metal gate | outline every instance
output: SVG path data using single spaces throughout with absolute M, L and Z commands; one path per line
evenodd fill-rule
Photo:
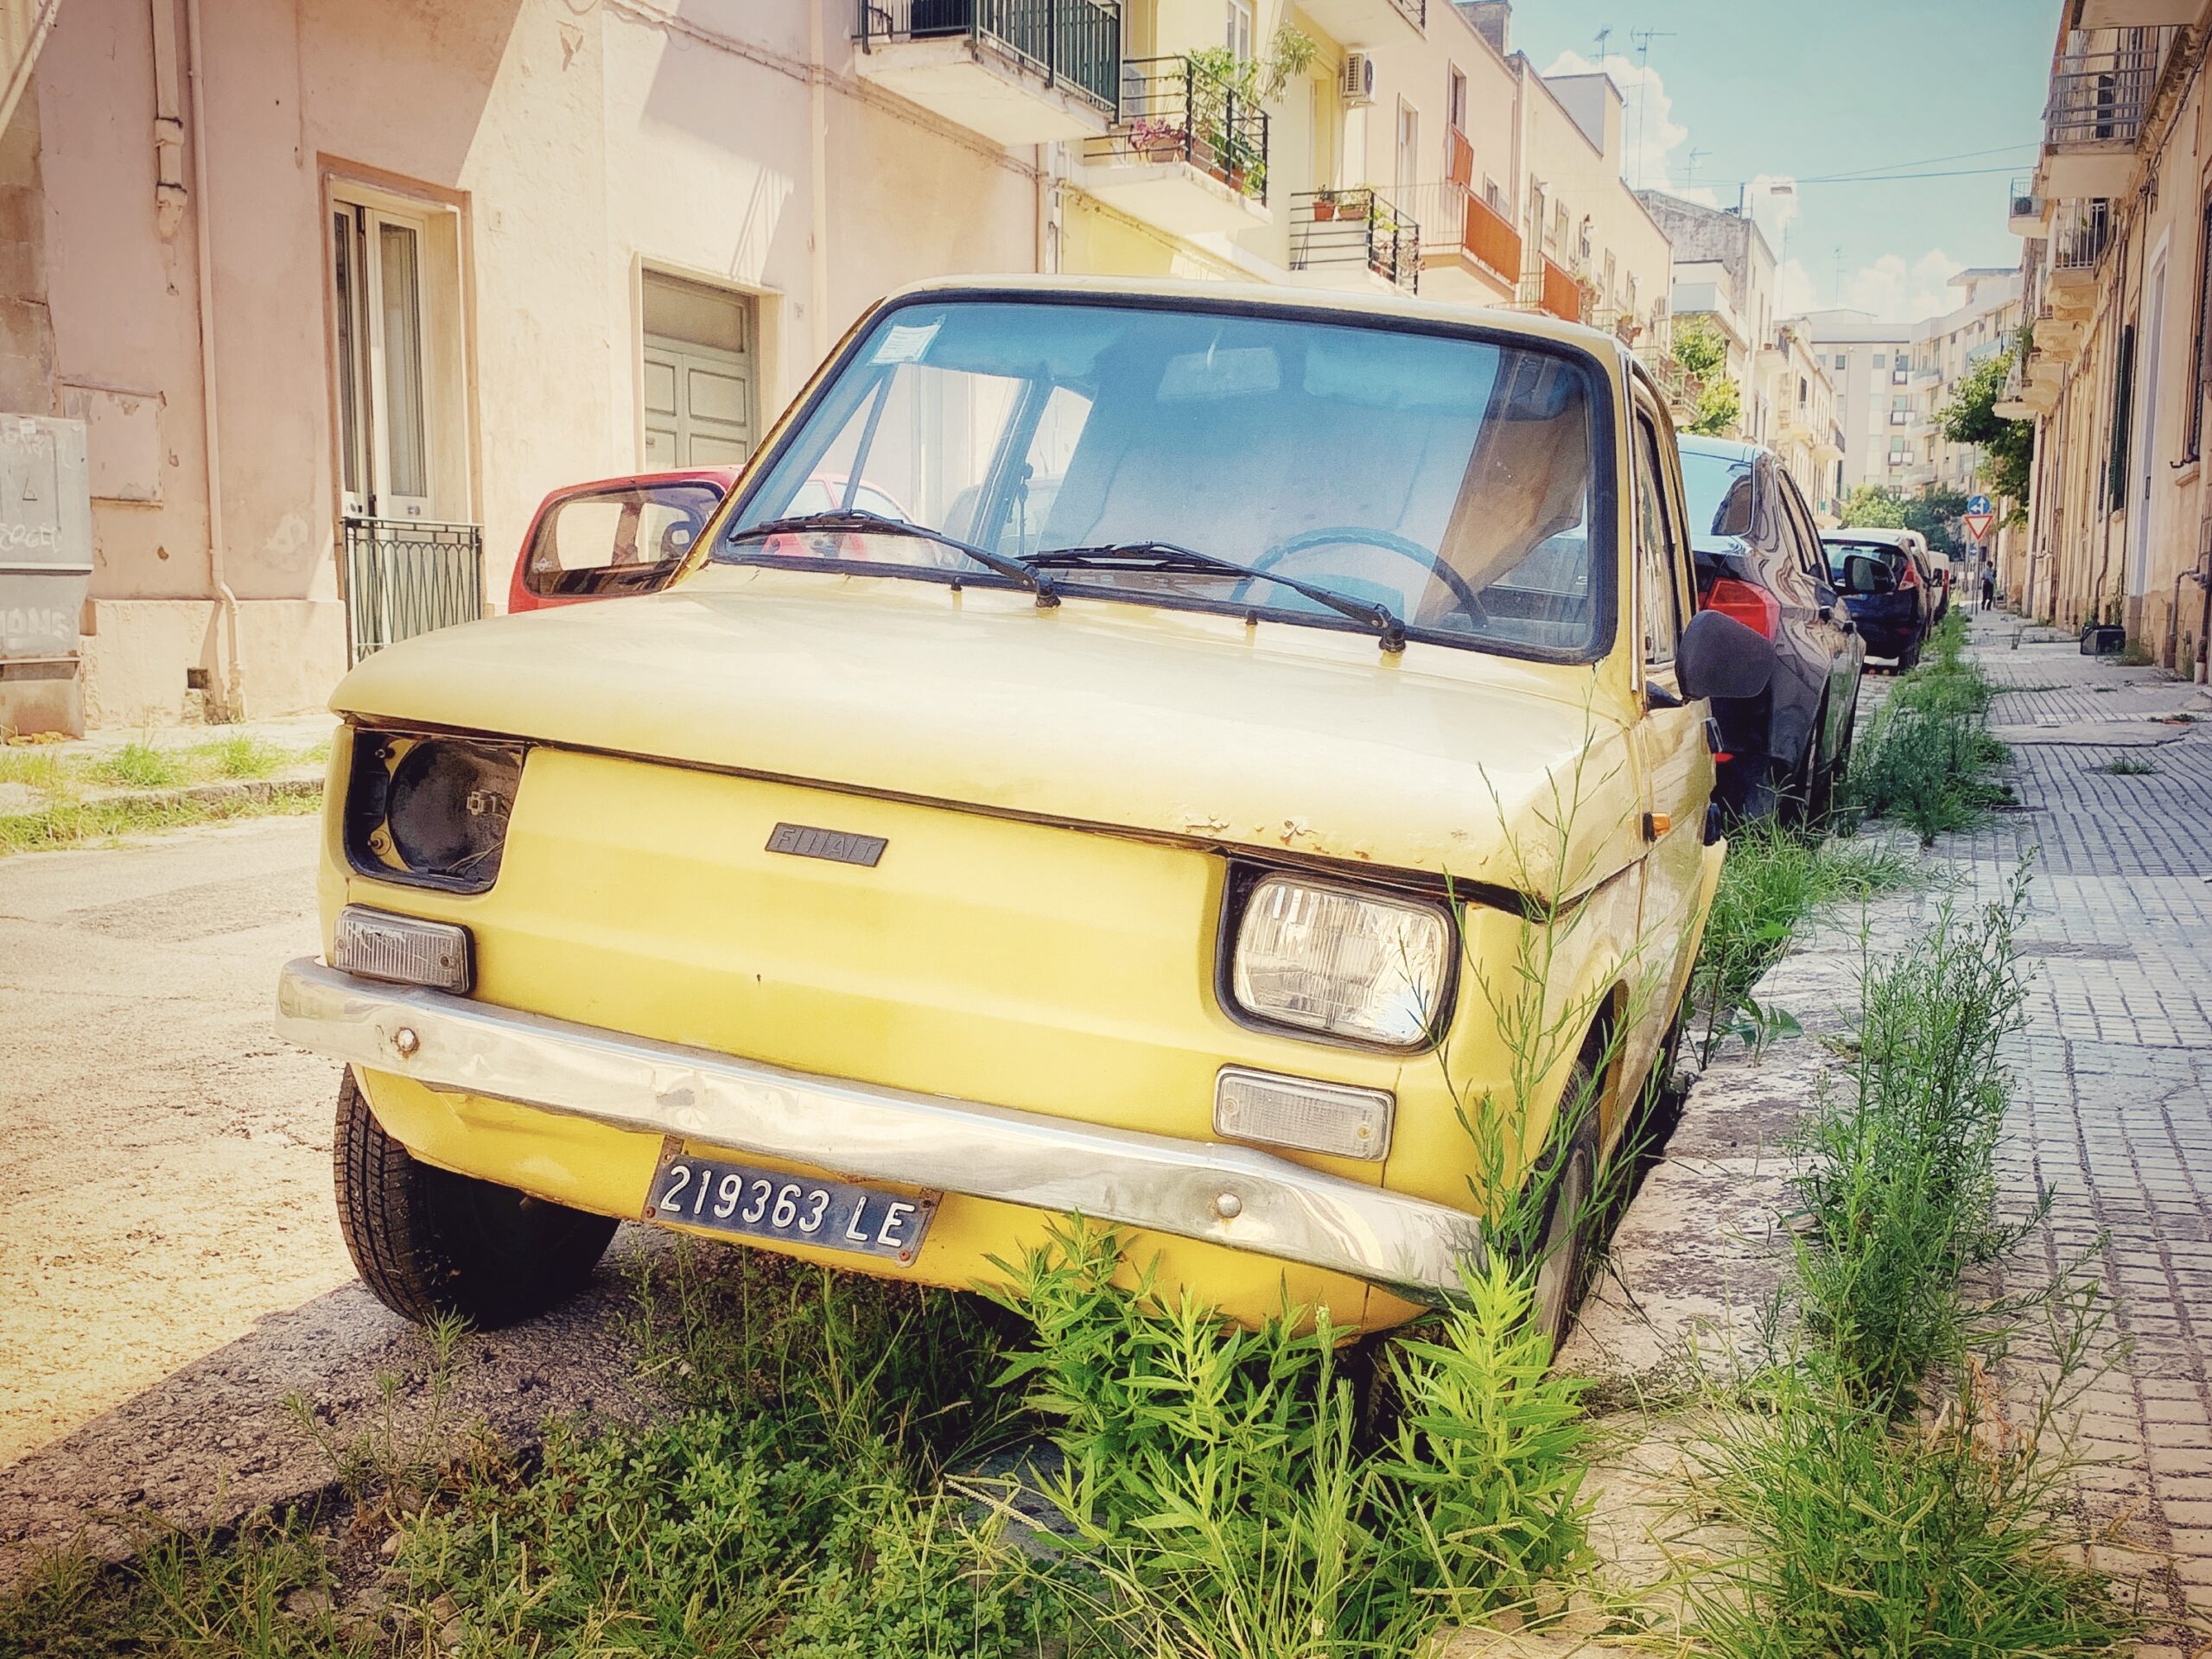
M 485 613 L 481 527 L 410 519 L 347 518 L 343 523 L 351 661 L 357 663 L 377 650 L 405 639 L 480 617 Z

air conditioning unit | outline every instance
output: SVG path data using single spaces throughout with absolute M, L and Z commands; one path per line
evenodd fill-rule
M 1376 95 L 1376 71 L 1372 58 L 1363 52 L 1350 51 L 1344 56 L 1340 79 L 1340 96 L 1345 105 L 1357 107 L 1373 105 Z

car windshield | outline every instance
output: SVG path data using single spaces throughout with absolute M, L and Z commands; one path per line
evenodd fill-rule
M 1382 605 L 1418 638 L 1523 652 L 1580 656 L 1594 652 L 1609 609 L 1611 550 L 1592 500 L 1596 428 L 1591 375 L 1567 353 L 1468 337 L 1175 306 L 968 300 L 904 305 L 880 318 L 782 446 L 714 552 L 722 562 L 814 564 L 882 575 L 1005 581 L 956 544 L 871 528 L 865 518 L 806 518 L 859 512 L 900 521 L 1007 561 L 1056 554 L 1050 579 L 1064 593 L 1217 608 L 1338 628 L 1362 625 L 1319 600 L 1264 576 L 1290 578 L 1364 608 Z M 1098 552 L 1160 543 L 1249 568 L 1213 571 L 1187 559 L 1141 569 Z
M 1700 550 L 1722 538 L 1749 537 L 1752 521 L 1753 467 L 1749 459 L 1704 453 L 1686 448 L 1681 454 L 1693 543 Z
M 1825 544 L 1833 578 L 1840 584 L 1844 579 L 1847 559 L 1855 556 L 1877 559 L 1894 573 L 1901 569 L 1907 556 L 1904 550 L 1893 543 L 1867 541 L 1826 541 Z

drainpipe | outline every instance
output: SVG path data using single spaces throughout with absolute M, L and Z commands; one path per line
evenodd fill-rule
M 823 0 L 810 0 L 810 40 L 809 108 L 810 150 L 810 211 L 811 223 L 809 302 L 812 311 L 813 355 L 817 362 L 826 357 L 831 345 L 829 298 L 829 279 L 826 104 Z
M 244 714 L 238 601 L 226 577 L 216 369 L 215 317 L 213 299 L 212 221 L 209 207 L 203 38 L 200 0 L 187 0 L 188 64 L 192 112 L 192 143 L 197 265 L 197 308 L 200 348 L 210 583 L 225 613 L 226 641 L 222 712 L 233 720 Z
M 2169 616 L 2169 636 L 2164 660 L 2170 668 L 2178 666 L 2179 597 L 2183 582 L 2195 581 L 2205 588 L 2209 605 L 2212 603 L 2212 579 L 2209 579 L 2204 569 L 2205 558 L 2201 556 L 2198 567 L 2183 570 L 2177 575 L 2174 582 Z M 2203 636 L 2200 632 L 2197 655 L 2201 664 L 2203 653 Z

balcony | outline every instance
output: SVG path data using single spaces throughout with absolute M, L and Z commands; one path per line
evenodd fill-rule
M 1522 238 L 1505 218 L 1496 212 L 1463 181 L 1448 181 L 1441 184 L 1421 186 L 1405 194 L 1404 202 L 1421 227 L 1421 276 L 1429 297 L 1475 304 L 1504 304 L 1512 302 L 1523 262 Z
M 1516 288 L 1514 308 L 1544 313 L 1568 322 L 1583 321 L 1583 290 L 1572 272 L 1547 256 L 1538 253 L 1534 263 L 1524 269 Z
M 2050 202 L 2037 194 L 2034 180 L 2026 178 L 2014 178 L 2008 189 L 2008 228 L 2012 234 L 2024 238 L 2041 237 L 2048 232 L 2050 216 Z
M 1421 227 L 1415 218 L 1369 186 L 1294 194 L 1290 199 L 1290 268 L 1326 286 L 1354 285 L 1412 293 L 1417 291 L 1421 268 Z
M 1408 44 L 1426 35 L 1427 0 L 1300 0 L 1300 9 L 1314 25 L 1338 41 L 1350 47 L 1385 47 Z
M 861 0 L 855 69 L 861 78 L 1000 144 L 1014 147 L 1093 137 L 1106 133 L 1115 111 L 1121 75 L 1122 16 L 1119 0 Z
M 2048 308 L 2056 318 L 2075 321 L 2086 320 L 2094 307 L 2098 269 L 2111 238 L 2112 221 L 2108 203 L 2101 200 L 2088 202 L 2069 202 L 2059 213 L 2047 251 L 2048 264 L 2044 287 Z
M 2053 72 L 2046 109 L 2042 176 L 2045 194 L 2060 200 L 2117 196 L 2124 193 L 2133 168 L 2135 146 L 2155 88 L 2164 40 L 2163 33 L 2152 45 L 2100 51 L 2069 48 Z
M 1185 56 L 1126 60 L 1122 67 L 1119 115 L 1110 131 L 1087 143 L 1077 181 L 1088 193 L 1171 234 L 1182 236 L 1241 231 L 1268 221 L 1265 202 L 1268 153 L 1268 123 L 1266 112 L 1228 80 Z
M 2200 0 L 2076 0 L 2075 27 L 2084 29 L 2171 26 L 2195 23 L 2202 10 Z
M 397 641 L 483 616 L 485 592 L 481 529 L 475 524 L 348 517 L 342 523 L 350 657 L 354 663 Z

